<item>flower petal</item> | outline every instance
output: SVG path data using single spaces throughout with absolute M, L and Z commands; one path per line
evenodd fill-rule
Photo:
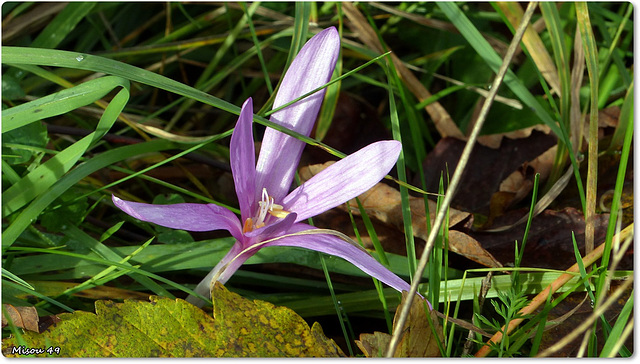
M 140 220 L 154 223 L 163 226 L 175 229 L 181 229 L 191 231 L 207 231 L 223 229 L 228 231 L 237 239 L 242 239 L 242 228 L 238 219 L 235 214 L 225 208 L 212 204 L 206 204 L 184 203 L 165 205 L 158 205 L 141 203 L 126 201 L 112 195 L 113 203 L 127 214 Z
M 310 217 L 314 216 L 356 197 L 371 188 L 383 178 L 395 164 L 401 149 L 401 143 L 394 141 L 382 141 L 371 144 L 333 164 L 313 177 L 293 191 L 281 201 L 285 210 L 297 213 L 297 221 L 302 221 Z
M 255 166 L 255 150 L 252 129 L 252 122 L 253 114 L 252 99 L 248 98 L 243 105 L 230 142 L 230 161 L 235 188 L 238 199 L 241 212 L 241 221 L 244 221 L 251 216 L 256 208 L 255 203 L 255 177 L 256 173 Z
M 354 265 L 369 275 L 377 279 L 400 292 L 405 291 L 410 291 L 410 285 L 376 260 L 365 251 L 335 236 L 326 234 L 316 234 L 312 235 L 302 235 L 286 237 L 276 240 L 265 245 L 266 246 L 287 246 L 300 247 L 325 253 L 331 255 L 341 257 Z M 297 232 L 316 228 L 309 225 L 301 223 L 297 223 L 292 226 L 288 233 Z
M 333 27 L 324 30 L 316 35 L 307 42 L 293 61 L 283 78 L 274 102 L 273 108 L 281 106 L 327 83 L 330 79 L 336 63 L 340 48 L 340 40 L 337 30 Z M 281 200 L 289 190 L 305 143 L 268 127 L 263 138 L 261 149 L 256 168 L 257 172 L 256 194 L 260 194 L 263 187 L 267 189 L 268 193 L 277 201 Z M 270 120 L 306 136 L 311 132 L 324 97 L 324 89 L 271 115 Z M 255 199 L 259 200 L 260 196 L 256 195 Z

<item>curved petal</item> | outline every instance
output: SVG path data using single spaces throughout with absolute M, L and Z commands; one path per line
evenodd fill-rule
M 310 179 L 293 191 L 281 201 L 284 209 L 298 214 L 297 221 L 302 221 L 325 211 L 356 197 L 371 188 L 383 178 L 395 164 L 401 149 L 401 143 L 397 141 L 382 141 L 371 144 L 333 164 Z
M 318 234 L 316 235 L 306 235 L 287 237 L 282 238 L 264 245 L 267 246 L 289 246 L 300 247 L 325 253 L 331 255 L 341 257 L 354 265 L 369 275 L 377 279 L 400 292 L 405 291 L 410 291 L 410 285 L 376 260 L 372 256 L 362 249 L 332 235 L 324 234 Z M 301 223 L 297 223 L 292 226 L 288 233 L 297 232 L 305 230 L 316 229 L 309 225 Z
M 256 173 L 255 166 L 255 150 L 252 129 L 252 122 L 253 114 L 252 99 L 248 98 L 243 105 L 230 142 L 230 161 L 235 188 L 238 199 L 241 212 L 241 221 L 245 221 L 247 218 L 251 217 L 255 208 L 255 177 Z
M 167 205 L 158 205 L 141 203 L 126 201 L 112 195 L 113 203 L 127 214 L 140 220 L 154 223 L 163 226 L 175 229 L 181 229 L 191 231 L 207 231 L 223 229 L 228 231 L 237 239 L 243 239 L 242 232 L 242 228 L 238 219 L 235 214 L 225 208 L 212 204 L 205 204 L 183 203 Z
M 322 31 L 309 40 L 301 50 L 291 64 L 282 81 L 274 101 L 274 108 L 281 106 L 327 83 L 330 79 L 336 63 L 340 48 L 340 39 L 337 30 L 332 27 Z M 257 174 L 256 193 L 260 194 L 263 186 L 276 201 L 280 201 L 287 193 L 292 181 L 305 143 L 268 127 L 263 138 L 261 149 L 256 168 Z M 324 97 L 324 89 L 271 115 L 270 120 L 306 136 L 311 132 Z M 260 196 L 256 195 L 254 199 L 259 200 Z

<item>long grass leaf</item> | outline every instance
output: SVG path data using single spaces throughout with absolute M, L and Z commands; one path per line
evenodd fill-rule
M 72 88 L 66 89 L 40 98 L 2 111 L 2 133 L 7 132 L 26 125 L 32 122 L 63 114 L 89 104 L 100 99 L 117 87 L 128 88 L 130 83 L 125 79 L 118 77 L 108 76 L 88 81 Z
M 95 131 L 59 153 L 29 173 L 3 193 L 3 207 L 2 214 L 4 218 L 22 207 L 42 193 L 57 181 L 71 168 L 90 146 L 110 129 L 125 106 L 129 98 L 128 81 L 117 77 L 113 77 L 103 84 L 111 91 L 113 87 L 123 87 L 111 101 L 104 112 Z M 34 112 L 39 106 L 32 105 L 24 109 L 27 114 Z M 81 103 L 96 101 L 92 98 L 82 98 Z M 17 113 L 16 118 L 21 114 Z M 57 110 L 63 112 L 65 110 Z
M 155 73 L 124 63 L 98 56 L 66 51 L 42 49 L 36 49 L 21 47 L 2 47 L 2 64 L 25 64 L 61 67 L 80 69 L 120 76 L 129 80 L 152 86 L 190 98 L 239 116 L 240 107 L 184 84 Z M 309 137 L 303 135 L 274 123 L 263 117 L 254 114 L 254 121 L 265 126 L 275 129 L 311 145 L 317 146 L 336 156 L 343 158 L 344 154 Z M 228 67 L 237 67 L 236 63 Z
M 412 278 L 416 270 L 416 264 L 417 260 L 415 250 L 415 245 L 410 207 L 409 201 L 409 197 L 407 188 L 401 185 L 400 188 L 403 223 L 405 239 L 405 243 L 407 251 L 407 260 L 410 274 Z M 392 131 L 394 139 L 402 142 L 402 138 L 401 134 L 399 121 L 393 92 L 389 92 L 389 103 Z M 407 181 L 405 166 L 405 154 L 404 147 L 399 156 L 397 164 L 397 171 L 399 180 L 403 182 Z M 392 84 L 397 81 L 397 74 L 393 66 L 393 62 L 389 61 L 387 75 L 390 89 L 393 89 Z
M 175 146 L 173 143 L 163 140 L 155 140 L 150 142 L 131 145 L 118 148 L 102 153 L 74 169 L 61 178 L 47 190 L 34 199 L 2 233 L 2 247 L 4 251 L 15 242 L 19 236 L 37 217 L 40 213 L 65 191 L 90 174 L 98 170 L 120 161 L 145 153 L 156 152 L 169 149 Z
M 634 303 L 634 297 L 632 292 L 629 299 L 625 303 L 617 318 L 615 323 L 600 353 L 599 357 L 610 357 L 616 355 L 617 353 L 613 351 L 613 349 L 621 338 L 623 329 L 627 324 L 630 316 L 633 310 Z M 625 347 L 626 354 L 621 357 L 628 357 L 629 352 Z
M 78 258 L 85 260 L 91 261 L 95 263 L 107 266 L 115 266 L 126 271 L 144 276 L 153 279 L 157 280 L 166 284 L 173 288 L 180 290 L 184 292 L 202 299 L 210 303 L 210 301 L 199 295 L 192 290 L 163 277 L 129 265 L 90 256 L 60 250 L 22 247 L 12 247 L 10 250 L 27 252 L 51 254 L 61 256 L 66 256 Z

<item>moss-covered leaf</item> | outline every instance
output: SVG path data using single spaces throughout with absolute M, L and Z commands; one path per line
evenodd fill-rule
M 111 301 L 96 301 L 96 314 L 80 311 L 59 314 L 60 322 L 41 334 L 27 332 L 22 335 L 28 349 L 60 347 L 59 357 L 230 357 L 337 356 L 344 355 L 332 340 L 325 337 L 319 325 L 315 323 L 310 330 L 306 322 L 291 310 L 260 301 L 250 301 L 228 291 L 221 284 L 214 287 L 214 317 L 181 299 L 174 300 L 155 296 L 150 297 L 150 302 L 127 300 L 123 303 L 115 303 Z M 14 337 L 3 340 L 3 355 L 15 356 L 13 348 L 19 346 Z

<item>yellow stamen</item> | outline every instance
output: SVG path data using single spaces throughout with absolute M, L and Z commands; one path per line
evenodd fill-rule
M 269 213 L 270 214 L 275 217 L 279 218 L 283 218 L 290 214 L 290 212 L 282 209 L 281 207 L 280 209 L 278 209 L 270 210 Z
M 290 212 L 283 209 L 283 206 L 276 204 L 273 198 L 269 196 L 265 188 L 262 189 L 261 201 L 258 201 L 258 210 L 253 218 L 246 218 L 243 228 L 243 234 L 265 226 L 265 222 L 267 215 L 267 213 L 277 218 L 285 218 Z

